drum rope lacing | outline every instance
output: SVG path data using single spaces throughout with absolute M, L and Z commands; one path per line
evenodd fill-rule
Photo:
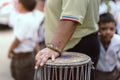
M 38 69 L 35 69 L 34 78 L 34 80 L 37 80 L 37 77 Z
M 42 67 L 37 68 L 39 69 L 35 69 L 34 78 L 34 80 L 37 80 L 37 74 L 40 69 L 42 69 Z M 89 63 L 91 67 L 91 69 L 95 69 L 94 64 L 93 66 L 94 62 L 90 61 L 90 63 Z M 90 80 L 90 76 L 88 76 L 89 78 Z

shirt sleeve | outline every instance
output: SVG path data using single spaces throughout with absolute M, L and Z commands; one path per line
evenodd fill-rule
M 79 22 L 81 25 L 83 22 L 84 18 L 86 14 L 87 9 L 89 2 L 89 0 L 73 0 L 75 1 L 67 0 L 62 0 L 62 5 L 63 3 L 62 7 L 62 11 L 60 19 L 67 19 Z

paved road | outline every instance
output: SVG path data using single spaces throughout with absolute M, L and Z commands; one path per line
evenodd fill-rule
M 7 58 L 7 53 L 8 47 L 9 47 L 11 42 L 13 39 L 12 31 L 11 30 L 7 30 L 1 31 L 0 29 L 0 80 L 13 80 L 10 74 L 10 59 Z

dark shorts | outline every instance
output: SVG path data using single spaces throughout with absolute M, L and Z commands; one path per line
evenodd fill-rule
M 69 53 L 69 51 L 74 52 L 78 52 L 86 54 L 91 57 L 92 61 L 95 62 L 96 65 L 99 55 L 100 49 L 100 47 L 98 39 L 98 33 L 96 32 L 94 33 L 93 33 L 89 35 L 82 38 L 78 44 L 71 49 L 67 50 Z
M 31 54 L 26 56 L 22 56 L 14 55 L 12 59 L 11 66 L 11 71 L 12 77 L 16 80 L 33 80 L 34 78 L 34 63 L 35 65 L 34 60 L 34 56 L 32 52 Z
M 113 71 L 109 72 L 104 72 L 97 70 L 95 70 L 94 79 L 95 80 L 118 80 L 119 76 L 119 72 L 117 68 L 116 67 Z

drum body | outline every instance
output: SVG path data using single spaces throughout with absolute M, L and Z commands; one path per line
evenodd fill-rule
M 91 66 L 91 58 L 88 56 L 84 54 L 72 52 L 63 52 L 61 56 L 55 60 L 55 62 L 50 61 L 52 60 L 48 60 L 46 64 L 41 68 L 40 69 L 40 80 L 90 80 Z

